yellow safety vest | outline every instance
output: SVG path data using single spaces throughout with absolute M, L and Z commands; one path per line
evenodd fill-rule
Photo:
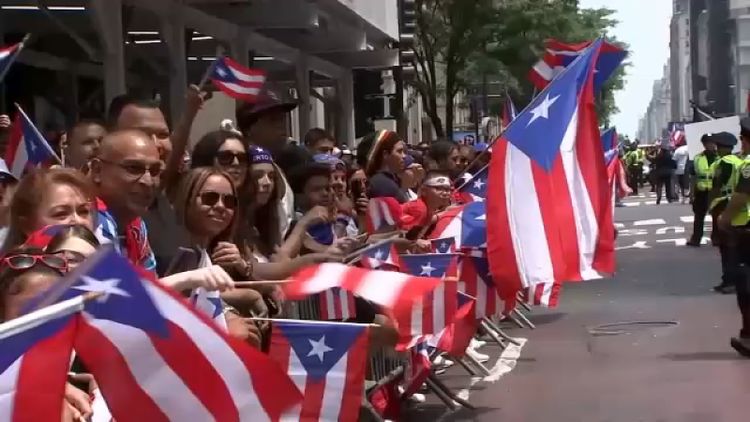
M 726 163 L 732 165 L 732 172 L 729 178 L 725 184 L 721 186 L 719 196 L 713 199 L 709 207 L 710 211 L 712 209 L 721 202 L 728 199 L 733 193 L 739 179 L 740 169 L 744 163 L 744 161 L 736 155 L 730 154 L 720 158 L 719 160 L 714 161 L 711 166 L 711 174 L 715 175 L 721 163 Z
M 731 221 L 731 225 L 739 227 L 748 225 L 750 222 L 750 200 L 749 203 L 746 203 L 743 209 L 737 215 L 733 216 Z M 746 156 L 737 172 L 738 173 L 736 181 L 739 181 L 739 174 L 746 172 L 750 172 L 750 156 Z M 736 189 L 736 183 L 735 186 Z
M 703 153 L 699 153 L 694 160 L 694 168 L 696 175 L 697 180 L 696 183 L 696 189 L 699 191 L 707 191 L 711 190 L 712 186 L 713 172 L 711 166 L 709 166 L 707 157 Z

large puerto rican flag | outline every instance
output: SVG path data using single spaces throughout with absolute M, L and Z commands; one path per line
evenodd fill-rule
M 282 416 L 282 421 L 357 421 L 364 391 L 365 374 L 368 352 L 368 327 L 364 324 L 327 323 L 315 321 L 278 321 L 273 322 L 270 350 L 270 356 L 284 368 L 297 387 L 303 392 L 304 398 L 302 404 L 291 409 Z
M 244 66 L 227 57 L 219 57 L 212 65 L 210 77 L 216 87 L 231 97 L 239 100 L 254 103 L 264 86 L 266 79 L 266 74 L 264 70 L 249 68 Z
M 594 105 L 593 84 L 594 66 L 603 42 L 598 39 L 557 77 L 514 121 L 494 147 L 491 160 L 486 213 L 494 217 L 486 220 L 491 274 L 504 300 L 514 297 L 519 290 L 542 284 L 598 278 L 601 273 L 614 273 L 614 237 L 611 192 L 607 179 L 602 147 Z
M 55 285 L 45 296 L 49 301 L 59 296 L 79 295 L 83 292 L 102 292 L 103 296 L 86 304 L 75 338 L 74 349 L 95 378 L 115 420 L 165 421 L 170 420 L 278 420 L 284 411 L 301 401 L 301 394 L 282 369 L 266 355 L 244 343 L 229 337 L 204 313 L 192 307 L 180 296 L 138 273 L 125 258 L 119 255 L 111 248 L 105 248 L 79 266 L 71 276 Z
M 545 44 L 546 51 L 541 60 L 529 71 L 529 78 L 536 88 L 540 90 L 544 88 L 591 45 L 591 41 L 577 44 L 567 44 L 550 38 Z M 626 51 L 615 45 L 602 41 L 602 46 L 597 60 L 594 81 L 594 89 L 597 93 L 620 65 L 627 55 Z
M 37 166 L 49 163 L 55 160 L 59 161 L 54 151 L 23 110 L 18 106 L 16 106 L 18 110 L 10 135 L 6 151 L 5 161 L 10 168 L 10 171 L 15 177 L 20 178 L 27 166 Z

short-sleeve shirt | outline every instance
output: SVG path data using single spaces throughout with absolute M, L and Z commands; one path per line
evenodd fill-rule
M 392 197 L 402 204 L 408 201 L 408 198 L 405 190 L 401 188 L 398 177 L 390 172 L 381 171 L 374 174 L 369 180 L 368 191 L 368 196 L 371 198 L 386 197 Z
M 102 244 L 112 244 L 117 252 L 124 256 L 133 264 L 153 273 L 156 273 L 156 261 L 148 239 L 148 233 L 145 222 L 140 218 L 136 218 L 124 227 L 119 227 L 114 217 L 108 209 L 106 205 L 101 199 L 97 198 L 97 205 L 98 215 L 97 226 L 95 232 L 98 239 Z

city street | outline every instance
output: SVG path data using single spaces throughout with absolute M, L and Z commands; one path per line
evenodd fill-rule
M 444 378 L 449 386 L 462 391 L 478 409 L 475 413 L 463 410 L 447 415 L 442 404 L 426 407 L 425 412 L 445 420 L 478 420 L 582 422 L 687 421 L 747 421 L 747 392 L 750 387 L 750 361 L 741 358 L 729 346 L 729 337 L 737 334 L 739 318 L 734 295 L 719 295 L 709 290 L 719 281 L 720 272 L 718 252 L 708 244 L 698 249 L 684 247 L 684 240 L 691 232 L 692 216 L 689 205 L 667 204 L 655 205 L 652 195 L 627 198 L 625 207 L 616 209 L 616 220 L 621 231 L 618 240 L 618 273 L 614 278 L 565 286 L 558 309 L 534 311 L 531 320 L 537 324 L 537 330 L 511 330 L 514 336 L 528 338 L 514 367 L 513 355 L 493 368 L 498 380 L 494 383 L 475 380 L 473 388 L 466 385 L 464 371 L 452 368 Z M 599 325 L 620 322 L 649 322 L 658 324 L 640 325 L 594 330 Z M 493 356 L 487 367 L 492 367 L 501 349 L 488 344 L 481 350 Z

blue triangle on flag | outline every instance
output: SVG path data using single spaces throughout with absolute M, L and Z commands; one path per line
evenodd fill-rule
M 490 273 L 488 258 L 486 257 L 481 257 L 471 256 L 470 258 L 474 267 L 475 271 L 477 275 L 486 285 L 491 286 L 495 286 Z
M 513 121 L 505 132 L 504 137 L 507 141 L 520 150 L 533 161 L 546 171 L 550 171 L 559 153 L 564 138 L 578 107 L 579 94 L 584 86 L 592 68 L 592 62 L 602 43 L 600 39 L 589 47 L 569 66 L 542 91 L 517 118 Z
M 275 321 L 273 325 L 275 329 L 279 329 L 285 337 L 310 378 L 315 381 L 322 381 L 334 365 L 347 353 L 354 343 L 366 329 L 366 325 L 314 323 Z
M 378 260 L 383 261 L 387 260 L 390 254 L 391 250 L 392 242 L 387 242 L 379 246 L 367 250 L 362 254 L 370 258 Z
M 487 240 L 486 211 L 486 206 L 484 202 L 472 202 L 465 206 L 462 213 L 461 247 L 477 248 L 482 247 L 486 247 Z
M 4 372 L 9 367 L 36 344 L 41 341 L 54 335 L 73 319 L 74 313 L 66 316 L 52 319 L 40 325 L 12 335 L 0 340 L 0 373 Z

